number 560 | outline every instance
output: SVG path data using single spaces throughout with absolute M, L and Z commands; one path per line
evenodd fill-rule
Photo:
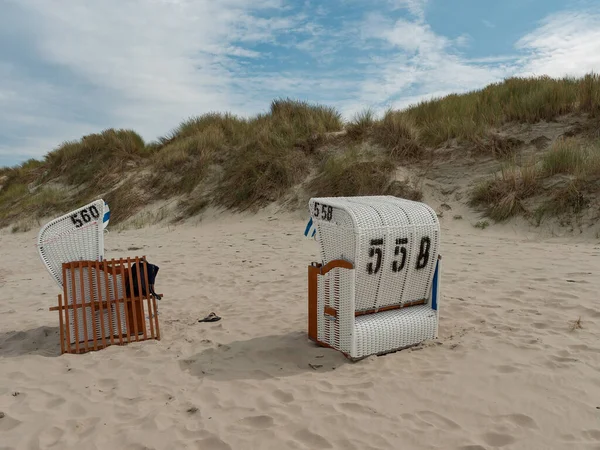
M 89 223 L 93 218 L 98 219 L 100 215 L 98 210 L 96 206 L 93 205 L 88 208 L 82 210 L 70 216 L 72 222 L 76 228 L 83 226 L 84 222 Z M 81 217 L 79 219 L 78 215 Z

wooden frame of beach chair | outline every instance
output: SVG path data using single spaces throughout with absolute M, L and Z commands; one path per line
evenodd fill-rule
M 120 345 L 152 339 L 160 340 L 160 334 L 156 298 L 150 291 L 143 293 L 141 279 L 137 276 L 137 289 L 139 296 L 127 295 L 128 287 L 131 294 L 135 293 L 132 269 L 134 263 L 139 267 L 142 262 L 144 280 L 148 280 L 146 256 L 139 256 L 101 261 L 88 260 L 63 263 L 62 268 L 64 284 L 63 293 L 58 295 L 58 306 L 51 307 L 49 311 L 58 311 L 61 353 L 84 353 L 105 348 L 111 345 Z

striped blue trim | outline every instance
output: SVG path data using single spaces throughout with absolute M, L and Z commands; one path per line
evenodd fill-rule
M 311 217 L 308 222 L 305 228 L 304 235 L 304 236 L 308 237 L 310 235 L 311 239 L 312 238 L 315 236 L 316 232 L 316 227 L 314 227 L 314 225 L 312 217 Z

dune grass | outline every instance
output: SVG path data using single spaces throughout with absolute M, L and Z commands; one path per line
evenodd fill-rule
M 116 224 L 152 200 L 178 197 L 186 216 L 195 214 L 211 203 L 235 210 L 256 209 L 283 198 L 316 167 L 319 175 L 307 185 L 317 193 L 333 195 L 397 192 L 402 196 L 419 196 L 405 182 L 392 182 L 395 165 L 424 159 L 424 152 L 453 141 L 470 144 L 470 148 L 504 157 L 506 161 L 500 175 L 474 191 L 470 203 L 488 209 L 495 218 L 502 219 L 523 212 L 525 200 L 545 190 L 543 180 L 560 176 L 568 177 L 569 183 L 554 191 L 554 204 L 559 209 L 575 204 L 592 189 L 600 171 L 596 147 L 573 141 L 557 143 L 545 159 L 535 165 L 519 167 L 511 159 L 521 142 L 499 134 L 496 129 L 506 123 L 549 121 L 567 113 L 585 113 L 592 117 L 600 117 L 600 76 L 592 73 L 580 78 L 511 78 L 465 94 L 456 94 L 420 102 L 403 110 L 388 110 L 379 118 L 372 109 L 364 109 L 345 124 L 338 110 L 332 107 L 284 98 L 274 100 L 267 111 L 251 117 L 241 117 L 228 113 L 212 112 L 187 119 L 168 134 L 148 144 L 133 130 L 109 129 L 63 143 L 40 160 L 31 159 L 16 167 L 0 169 L 0 227 L 30 215 L 36 217 L 56 211 L 65 212 L 99 195 L 111 200 L 111 210 Z M 355 146 L 378 149 L 378 157 L 369 158 L 346 149 Z M 333 142 L 324 138 L 344 129 L 347 135 Z M 131 175 L 127 184 L 117 188 L 121 180 Z M 335 147 L 335 157 L 323 149 Z
M 295 184 L 300 182 L 307 175 L 309 166 L 307 155 L 273 143 L 265 144 L 260 139 L 246 145 L 224 163 L 221 177 L 215 191 L 214 199 L 215 203 L 226 208 L 238 211 L 243 211 L 249 209 L 255 210 L 279 199 Z
M 355 114 L 353 118 L 348 123 L 345 128 L 349 137 L 354 140 L 360 141 L 368 137 L 372 130 L 376 122 L 375 112 L 370 108 L 368 108 Z
M 249 122 L 246 144 L 229 152 L 227 159 L 222 164 L 223 170 L 214 197 L 216 203 L 230 209 L 237 210 L 256 209 L 278 200 L 295 184 L 301 182 L 308 172 L 310 164 L 309 156 L 315 151 L 311 144 L 317 136 L 328 132 L 339 131 L 344 127 L 341 116 L 335 109 L 291 100 L 280 100 L 272 103 L 270 113 L 258 116 Z
M 537 159 L 520 166 L 514 161 L 504 164 L 499 174 L 476 187 L 471 194 L 470 205 L 476 207 L 483 207 L 487 215 L 494 220 L 501 221 L 517 215 L 532 213 L 524 207 L 524 201 L 536 195 L 544 195 L 549 198 L 533 212 L 538 219 L 545 214 L 557 215 L 579 213 L 590 202 L 586 195 L 597 190 L 597 186 L 600 181 L 600 141 L 591 142 L 572 137 L 557 139 L 546 154 Z M 555 177 L 561 177 L 553 183 Z
M 133 130 L 122 130 L 108 129 L 101 132 L 84 136 L 78 141 L 65 142 L 55 150 L 46 155 L 45 161 L 49 172 L 48 176 L 63 176 L 67 183 L 76 186 L 84 185 L 101 186 L 107 186 L 114 182 L 114 175 L 121 173 L 125 170 L 129 162 L 136 162 L 147 156 L 144 140 Z
M 547 76 L 527 78 L 508 78 L 502 82 L 489 85 L 485 88 L 462 95 L 454 94 L 441 98 L 422 102 L 409 108 L 403 112 L 414 120 L 420 132 L 420 140 L 423 144 L 434 146 L 440 145 L 450 139 L 457 139 L 461 141 L 471 141 L 489 129 L 510 122 L 536 123 L 543 120 L 550 121 L 561 115 L 573 112 L 583 112 L 597 115 L 600 110 L 600 75 L 591 73 L 579 79 L 567 77 L 558 80 Z
M 496 221 L 503 221 L 525 211 L 523 204 L 524 200 L 534 195 L 538 192 L 540 175 L 536 165 L 531 162 L 523 166 L 519 166 L 513 162 L 503 164 L 499 174 L 494 178 L 483 183 L 475 188 L 471 194 L 470 205 L 475 207 L 483 206 L 487 216 Z
M 600 177 L 600 141 L 589 141 L 573 137 L 558 139 L 547 154 L 543 157 L 543 171 L 546 176 L 550 176 L 558 174 L 567 174 L 583 180 Z
M 368 152 L 361 152 L 355 148 L 342 154 L 330 156 L 322 161 L 317 176 L 307 184 L 307 190 L 311 196 L 343 196 L 366 195 L 392 195 L 417 200 L 422 196 L 421 192 L 413 188 L 406 182 L 393 180 L 393 176 L 396 169 L 396 164 L 392 158 L 378 155 Z

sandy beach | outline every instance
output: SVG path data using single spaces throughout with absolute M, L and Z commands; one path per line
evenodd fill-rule
M 549 238 L 504 226 L 478 230 L 465 221 L 443 220 L 441 252 L 444 258 L 439 340 L 416 348 L 352 363 L 335 351 L 317 347 L 307 339 L 306 265 L 318 259 L 318 244 L 302 236 L 307 214 L 269 216 L 266 212 L 254 217 L 229 216 L 209 219 L 198 224 L 110 232 L 106 238 L 106 258 L 143 255 L 160 267 L 156 290 L 165 294 L 159 305 L 162 340 L 113 347 L 89 354 L 59 356 L 58 313 L 49 311 L 59 291 L 39 259 L 35 245 L 36 230 L 16 235 L 4 230 L 0 237 L 0 449 L 200 449 L 204 450 L 255 449 L 449 449 L 464 450 L 503 449 L 600 449 L 600 309 L 598 305 L 600 246 L 594 238 Z M 223 318 L 217 323 L 197 323 L 212 310 Z

